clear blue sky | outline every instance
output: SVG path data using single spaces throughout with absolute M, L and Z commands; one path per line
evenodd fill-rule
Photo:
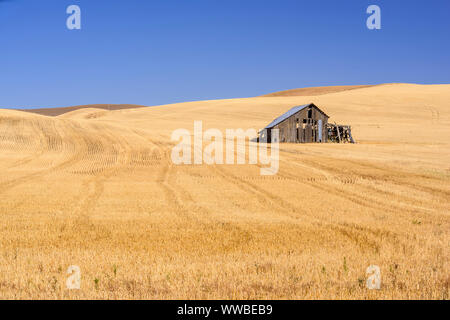
M 53 107 L 99 103 L 121 103 L 153 105 L 196 100 L 254 96 L 280 90 L 309 86 L 386 83 L 384 82 L 450 83 L 450 0 L 415 1 L 411 0 L 347 0 L 343 1 L 329 0 L 134 0 L 123 1 L 99 0 L 0 0 L 0 108 Z M 68 30 L 66 26 L 66 8 L 72 4 L 80 5 L 82 12 L 82 30 Z M 371 3 L 381 6 L 382 30 L 368 30 L 366 26 L 366 9 Z

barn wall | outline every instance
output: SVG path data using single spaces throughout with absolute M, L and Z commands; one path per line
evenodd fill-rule
M 322 120 L 322 142 L 327 142 L 327 134 L 326 125 L 328 121 L 328 117 L 326 116 L 316 108 L 312 106 L 311 113 L 311 120 L 308 119 L 308 108 L 301 110 L 287 119 L 275 126 L 274 129 L 280 129 L 280 142 L 303 143 L 318 142 L 318 120 Z M 298 125 L 299 132 L 297 140 L 297 123 Z M 304 119 L 306 119 L 306 123 L 304 123 Z

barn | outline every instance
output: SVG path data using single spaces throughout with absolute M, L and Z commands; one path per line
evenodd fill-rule
M 279 129 L 279 134 L 280 142 L 307 143 L 317 142 L 322 143 L 327 142 L 328 134 L 328 122 L 329 116 L 322 111 L 314 103 L 294 107 L 279 117 L 274 120 L 262 130 L 259 132 L 259 141 L 264 142 L 264 141 L 271 142 L 273 138 L 270 132 L 274 129 Z

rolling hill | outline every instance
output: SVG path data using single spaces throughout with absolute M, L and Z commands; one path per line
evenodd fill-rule
M 131 106 L 121 107 L 94 105 L 78 108 L 41 111 L 34 113 L 15 110 L 0 110 L 0 247 L 0 297 L 35 299 L 132 299 L 309 299 L 316 298 L 393 299 L 448 299 L 450 262 L 448 247 L 450 236 L 450 85 L 387 84 L 378 86 L 310 88 L 288 93 L 252 98 L 189 102 L 147 108 Z M 260 176 L 260 165 L 174 165 L 171 158 L 173 130 L 182 128 L 193 131 L 193 121 L 202 120 L 204 129 L 262 128 L 290 107 L 313 101 L 337 122 L 351 125 L 356 144 L 281 144 L 279 171 L 275 176 Z M 366 269 L 371 264 L 381 268 L 382 290 L 366 290 Z M 82 290 L 66 290 L 67 267 L 79 265 L 82 276 Z

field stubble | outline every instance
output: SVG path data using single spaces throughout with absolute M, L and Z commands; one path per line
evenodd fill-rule
M 395 298 L 418 299 L 449 299 L 450 162 L 448 86 L 420 86 L 399 84 L 357 89 L 314 97 L 272 97 L 198 102 L 159 107 L 110 111 L 86 109 L 54 118 L 16 111 L 0 110 L 0 298 L 49 299 L 204 299 L 294 299 L 298 298 L 363 299 Z M 354 126 L 356 145 L 281 145 L 279 173 L 274 176 L 261 176 L 255 165 L 173 165 L 170 160 L 170 131 L 182 127 L 190 129 L 194 120 L 203 120 L 208 127 L 229 128 L 260 127 L 293 104 L 312 100 L 325 107 L 327 112 Z M 381 266 L 382 290 L 367 290 L 365 269 L 370 265 Z M 67 268 L 71 265 L 81 266 L 81 290 L 66 290 Z M 435 128 L 433 135 L 423 126 L 424 120 Z M 419 108 L 433 100 L 432 112 Z

